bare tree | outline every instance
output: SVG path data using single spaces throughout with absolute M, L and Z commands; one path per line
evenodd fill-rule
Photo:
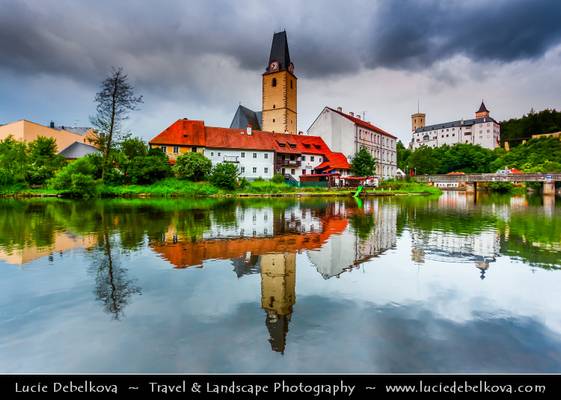
M 123 137 L 122 126 L 122 122 L 127 119 L 130 112 L 136 110 L 139 104 L 143 102 L 142 96 L 136 96 L 134 92 L 134 88 L 128 81 L 128 76 L 124 74 L 123 69 L 119 68 L 112 68 L 112 74 L 104 80 L 101 85 L 101 89 L 96 95 L 95 100 L 97 104 L 96 108 L 97 114 L 90 119 L 95 129 L 96 135 L 94 142 L 101 151 L 103 159 L 102 172 L 102 178 L 104 178 L 111 164 L 111 153 L 116 144 Z

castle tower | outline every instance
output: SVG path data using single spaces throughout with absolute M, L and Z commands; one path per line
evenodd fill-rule
M 412 127 L 412 132 L 414 132 L 419 128 L 424 128 L 425 126 L 425 119 L 426 115 L 427 114 L 418 112 L 416 113 L 411 115 Z
M 294 73 L 294 67 L 290 59 L 286 31 L 274 33 L 271 49 L 269 61 L 268 65 L 262 79 L 262 130 L 272 132 L 297 134 L 297 79 Z
M 476 111 L 475 115 L 476 119 L 481 118 L 488 118 L 490 113 L 487 109 L 482 99 L 482 102 L 478 111 Z

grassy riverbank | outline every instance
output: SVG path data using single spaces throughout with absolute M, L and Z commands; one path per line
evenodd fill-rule
M 276 183 L 269 181 L 256 181 L 247 183 L 244 187 L 231 191 L 220 189 L 207 182 L 193 182 L 172 178 L 168 178 L 149 185 L 115 185 L 97 184 L 94 197 L 110 198 L 115 197 L 152 197 L 157 198 L 176 197 L 244 197 L 279 196 L 351 196 L 355 190 L 348 188 L 337 188 L 293 187 L 284 183 Z M 440 189 L 414 182 L 384 181 L 380 188 L 364 190 L 364 195 L 432 195 L 441 193 Z M 67 197 L 73 197 L 69 191 L 44 188 L 30 188 L 23 185 L 14 185 L 0 188 L 0 196 L 7 197 L 46 197 L 50 196 Z

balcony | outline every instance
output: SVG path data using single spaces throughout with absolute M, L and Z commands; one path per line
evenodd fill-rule
M 287 167 L 296 168 L 301 167 L 301 160 L 297 159 L 297 160 L 284 159 L 278 158 L 275 161 L 275 165 L 277 168 L 280 167 Z
M 223 162 L 232 163 L 239 163 L 239 156 L 223 156 Z

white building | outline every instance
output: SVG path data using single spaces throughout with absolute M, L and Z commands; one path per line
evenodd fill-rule
M 274 161 L 275 155 L 273 150 L 267 151 L 251 149 L 234 149 L 222 147 L 212 148 L 204 148 L 204 156 L 211 160 L 213 166 L 219 163 L 228 162 L 236 164 L 241 176 L 247 179 L 252 180 L 259 178 L 270 179 L 274 176 Z
M 443 145 L 468 144 L 479 145 L 484 148 L 493 149 L 500 146 L 500 127 L 499 123 L 489 116 L 489 112 L 482 101 L 480 108 L 475 114 L 475 119 L 461 120 L 425 126 L 425 114 L 421 113 L 412 114 L 412 140 L 410 146 L 413 150 L 422 146 L 433 147 L 438 147 Z
M 377 161 L 376 174 L 384 178 L 391 178 L 396 176 L 397 168 L 397 155 L 396 150 L 397 138 L 389 133 L 370 123 L 361 119 L 360 115 L 352 113 L 344 113 L 341 107 L 334 109 L 325 107 L 306 132 L 310 135 L 320 136 L 332 151 L 344 153 L 350 163 L 355 155 L 363 146 L 367 149 Z

